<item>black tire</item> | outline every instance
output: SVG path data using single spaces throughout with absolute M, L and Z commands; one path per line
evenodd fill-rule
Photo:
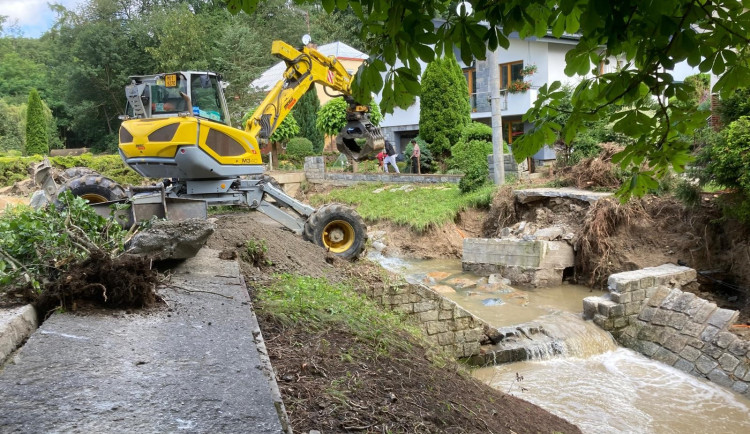
M 325 248 L 333 254 L 342 258 L 352 260 L 357 258 L 366 246 L 367 236 L 366 226 L 361 216 L 352 209 L 342 204 L 329 204 L 318 209 L 306 221 L 303 232 L 304 239 Z
M 74 196 L 78 196 L 88 200 L 89 203 L 99 203 L 118 200 L 122 199 L 126 197 L 126 192 L 117 182 L 113 180 L 95 173 L 81 176 L 68 180 L 58 192 L 58 196 L 65 191 L 70 191 Z

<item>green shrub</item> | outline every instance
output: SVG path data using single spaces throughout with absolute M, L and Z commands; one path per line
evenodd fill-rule
M 293 109 L 291 114 L 295 119 L 300 128 L 300 136 L 310 140 L 316 153 L 318 153 L 324 148 L 324 134 L 318 130 L 316 126 L 317 114 L 320 108 L 320 103 L 315 86 L 313 86 L 301 97 Z
M 427 148 L 428 148 L 433 155 L 441 156 L 448 155 L 450 150 L 451 144 L 450 140 L 444 135 L 438 134 L 432 143 L 428 144 Z
M 462 193 L 467 193 L 475 191 L 487 183 L 488 179 L 488 167 L 485 159 L 485 164 L 483 165 L 476 163 L 469 167 L 464 176 L 459 183 L 459 188 Z
M 474 140 L 467 142 L 462 141 L 455 144 L 451 149 L 451 157 L 448 161 L 448 168 L 453 169 L 466 170 L 476 164 L 482 164 L 488 168 L 487 156 L 493 153 L 493 147 L 491 142 L 480 140 Z
M 420 148 L 420 172 L 424 174 L 425 173 L 431 173 L 435 171 L 433 155 L 426 142 L 419 136 L 415 138 Z M 413 150 L 413 146 L 410 141 L 407 145 L 404 150 L 404 154 L 409 160 L 409 168 L 411 164 L 410 162 L 411 156 Z
M 296 137 L 288 140 L 286 147 L 286 154 L 289 160 L 297 164 L 303 164 L 305 157 L 306 157 L 315 155 L 313 143 L 308 139 L 304 137 Z
M 736 189 L 739 195 L 732 204 L 727 207 L 726 211 L 743 221 L 750 222 L 750 116 L 742 116 L 731 124 L 703 150 L 706 154 L 702 159 L 708 162 L 706 169 L 708 179 L 727 187 Z
M 382 171 L 379 166 L 377 160 L 366 160 L 368 161 L 363 161 L 358 164 L 357 173 L 377 173 Z
M 431 150 L 437 159 L 447 156 L 451 144 L 459 140 L 463 128 L 471 122 L 468 86 L 462 71 L 452 54 L 443 58 L 437 59 L 427 65 L 424 71 L 421 82 L 419 134 L 427 141 L 434 145 Z M 443 136 L 442 143 L 436 144 L 441 136 Z
M 492 143 L 492 128 L 484 123 L 474 121 L 464 127 L 461 133 L 461 141 L 467 142 L 467 143 L 473 140 L 481 140 L 486 141 Z
M 700 186 L 696 183 L 688 181 L 689 180 L 681 179 L 677 184 L 674 191 L 674 195 L 685 204 L 689 206 L 696 206 L 700 204 L 700 194 L 701 190 Z
M 61 169 L 65 169 L 73 167 L 88 167 L 110 178 L 123 185 L 141 185 L 146 179 L 125 165 L 119 155 L 106 155 L 94 156 L 89 153 L 78 156 L 66 156 L 50 157 L 51 166 Z M 0 157 L 0 186 L 7 186 L 29 177 L 28 168 L 30 164 L 41 161 L 42 157 L 37 155 L 25 157 Z

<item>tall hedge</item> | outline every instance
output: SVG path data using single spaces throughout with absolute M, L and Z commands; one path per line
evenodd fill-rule
M 324 146 L 324 135 L 317 129 L 316 124 L 320 102 L 315 87 L 311 87 L 297 103 L 291 113 L 298 125 L 300 129 L 299 135 L 309 140 L 312 144 L 315 153 L 320 153 Z
M 26 140 L 25 149 L 26 155 L 45 155 L 49 153 L 49 148 L 47 124 L 47 120 L 44 113 L 43 103 L 36 89 L 31 89 L 28 100 L 26 131 Z
M 445 58 L 437 59 L 426 66 L 421 82 L 422 90 L 420 106 L 420 136 L 430 144 L 430 149 L 436 156 L 445 157 L 450 153 L 450 146 L 458 141 L 464 127 L 470 123 L 470 114 L 471 110 L 469 101 L 468 86 L 462 71 L 453 56 L 449 55 Z M 446 140 L 436 140 L 439 136 L 444 136 Z

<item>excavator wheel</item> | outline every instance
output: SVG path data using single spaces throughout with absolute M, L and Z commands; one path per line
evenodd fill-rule
M 86 167 L 73 167 L 65 170 L 62 175 L 63 182 L 86 175 L 96 175 L 100 176 L 100 174 L 94 170 Z
M 58 196 L 65 191 L 69 191 L 75 196 L 79 196 L 91 203 L 100 203 L 122 199 L 126 197 L 126 192 L 117 182 L 109 178 L 94 173 L 76 177 L 67 181 L 59 191 Z
M 356 258 L 365 248 L 367 237 L 366 226 L 361 216 L 352 209 L 342 204 L 329 204 L 318 209 L 309 217 L 304 226 L 303 238 L 325 248 L 332 253 L 342 258 L 352 260 Z

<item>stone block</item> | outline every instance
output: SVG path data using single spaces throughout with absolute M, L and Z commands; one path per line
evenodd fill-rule
M 724 354 L 724 350 L 720 348 L 712 343 L 706 343 L 701 350 L 703 354 L 717 360 Z
M 730 332 L 719 332 L 715 338 L 715 344 L 721 348 L 726 349 L 732 344 L 739 339 L 738 336 Z
M 663 344 L 665 348 L 669 349 L 669 350 L 679 354 L 686 346 L 687 342 L 687 337 L 675 334 L 670 334 Z M 692 348 L 691 346 L 687 348 Z
M 416 313 L 430 311 L 430 310 L 434 310 L 438 308 L 438 304 L 434 301 L 430 300 L 426 301 L 423 301 L 418 303 L 414 303 L 413 311 Z
M 644 341 L 637 341 L 633 349 L 648 357 L 652 357 L 657 351 L 661 349 L 659 345 L 652 342 Z
M 665 348 L 661 348 L 656 351 L 652 357 L 653 359 L 669 365 L 671 366 L 675 364 L 679 358 L 676 354 L 670 351 Z
M 654 307 L 648 306 L 643 308 L 637 318 L 643 321 L 650 322 L 653 318 L 658 309 Z
M 705 343 L 703 341 L 696 337 L 688 337 L 687 345 L 688 345 L 699 350 L 701 350 L 704 346 L 705 348 Z
M 409 314 L 413 313 L 413 305 L 408 303 L 406 304 L 395 304 L 391 305 L 391 308 L 395 311 Z
M 702 324 L 692 322 L 688 322 L 681 330 L 682 334 L 693 337 L 698 337 L 703 331 L 706 325 Z
M 696 298 L 691 301 L 690 304 L 685 312 L 685 313 L 691 317 L 694 317 L 699 310 L 702 306 L 708 303 L 707 301 L 701 298 L 696 297 Z
M 728 353 L 724 353 L 718 360 L 719 364 L 724 371 L 731 372 L 739 365 L 740 361 L 736 358 Z
M 690 362 L 695 362 L 702 353 L 699 350 L 688 345 L 686 345 L 679 353 L 680 357 Z
M 695 367 L 691 362 L 681 358 L 677 360 L 673 366 L 677 369 L 678 369 L 686 373 L 691 373 L 694 371 Z
M 480 353 L 481 347 L 479 343 L 477 342 L 468 342 L 463 344 L 463 352 L 462 357 L 469 357 L 473 355 L 478 354 Z
M 633 290 L 631 293 L 631 297 L 633 302 L 640 302 L 646 299 L 646 293 L 644 289 L 636 289 L 638 290 Z
M 677 311 L 672 313 L 669 320 L 669 326 L 677 330 L 682 330 L 689 320 L 688 316 L 683 313 Z
M 644 276 L 646 277 L 642 277 L 639 281 L 639 286 L 641 289 L 645 289 L 652 288 L 655 286 L 655 278 L 652 276 Z
M 738 393 L 743 394 L 747 392 L 750 387 L 746 382 L 739 380 L 738 380 L 734 382 L 732 386 L 732 390 Z
M 594 296 L 590 297 L 583 298 L 583 320 L 593 320 L 594 316 L 598 311 L 598 303 L 604 299 L 598 296 Z
M 737 339 L 728 346 L 728 350 L 733 354 L 738 356 L 742 356 L 746 354 L 750 348 L 750 341 L 746 341 Z
M 658 309 L 652 318 L 651 323 L 655 325 L 668 325 L 671 314 L 669 310 L 662 309 Z
M 597 304 L 598 313 L 608 318 L 612 317 L 612 309 L 616 306 L 621 306 L 615 303 L 610 300 L 602 299 Z
M 630 302 L 632 301 L 632 297 L 630 292 L 625 292 L 627 293 L 610 293 L 611 300 L 617 303 L 625 304 Z
M 651 296 L 649 296 L 648 303 L 649 306 L 658 307 L 670 293 L 670 289 L 666 287 L 662 286 L 661 287 L 657 287 Z
M 615 329 L 620 329 L 628 326 L 629 322 L 628 318 L 626 317 L 615 317 L 614 320 L 613 325 Z
M 436 335 L 437 340 L 439 345 L 443 346 L 448 345 L 454 344 L 456 342 L 455 338 L 455 334 L 452 332 L 445 332 Z
M 658 337 L 659 331 L 657 328 L 648 325 L 639 329 L 637 337 L 639 340 L 648 341 L 656 341 Z
M 613 292 L 622 293 L 629 292 L 635 289 L 639 286 L 638 280 L 634 277 L 628 276 L 628 272 L 623 273 L 619 273 L 611 275 L 608 279 L 608 289 Z
M 438 316 L 438 320 L 448 320 L 453 319 L 453 311 L 451 310 L 441 310 Z
M 700 335 L 700 339 L 705 342 L 708 342 L 712 340 L 719 333 L 720 329 L 714 326 L 710 325 L 708 325 Z
M 720 329 L 726 329 L 727 327 L 735 322 L 740 312 L 734 310 L 724 309 L 718 309 L 708 318 L 708 323 Z
M 687 312 L 692 302 L 696 297 L 695 294 L 687 292 L 683 292 L 677 299 L 674 303 L 672 309 L 678 312 Z
M 596 325 L 605 330 L 612 330 L 614 327 L 614 321 L 602 315 L 598 314 L 596 314 L 593 319 L 593 321 Z
M 480 328 L 475 328 L 473 329 L 467 330 L 463 332 L 464 336 L 464 342 L 477 342 L 481 341 L 484 337 L 484 331 Z
M 624 305 L 625 307 L 625 315 L 637 315 L 641 310 L 641 303 L 636 302 L 632 302 Z
M 664 327 L 659 327 L 657 333 L 656 337 L 655 342 L 663 346 L 672 339 L 678 335 L 672 329 Z
M 731 388 L 734 382 L 733 378 L 730 378 L 728 374 L 719 368 L 716 368 L 709 372 L 707 376 L 709 380 L 719 385 L 727 388 Z
M 695 362 L 696 369 L 703 374 L 706 375 L 717 367 L 718 363 L 714 360 L 710 358 L 705 355 L 701 354 Z
M 675 304 L 679 298 L 683 293 L 681 290 L 674 288 L 669 293 L 662 302 L 660 306 L 662 309 L 666 309 L 673 310 Z
M 430 310 L 432 311 L 423 312 L 419 313 L 419 318 L 420 322 L 424 322 L 437 321 L 439 320 L 439 311 L 437 310 Z
M 747 374 L 750 372 L 750 365 L 746 362 L 742 362 L 738 364 L 733 373 L 733 375 L 737 378 L 742 379 Z
M 705 323 L 714 312 L 717 308 L 715 303 L 708 302 L 702 305 L 698 310 L 692 317 L 692 321 L 700 323 Z

